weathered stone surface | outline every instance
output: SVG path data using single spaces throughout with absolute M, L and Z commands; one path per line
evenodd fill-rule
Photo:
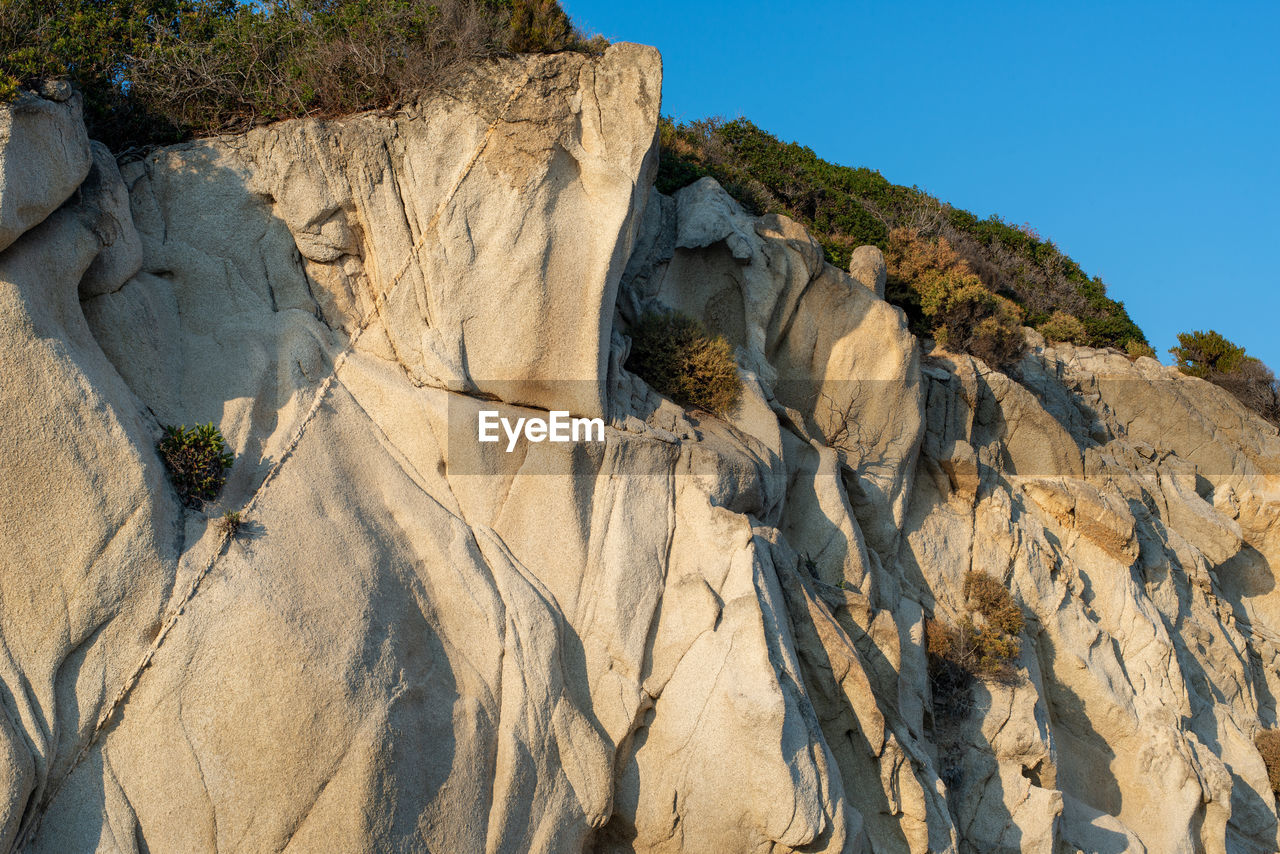
M 25 91 L 12 102 L 0 104 L 0 252 L 11 244 L 19 236 L 41 222 L 70 196 L 85 178 L 91 166 L 90 144 L 82 120 L 81 101 L 78 96 L 50 100 Z
M 361 346 L 400 363 L 416 382 L 588 415 L 604 413 L 603 377 L 617 286 L 631 250 L 656 163 L 659 58 L 653 49 L 619 44 L 597 62 L 570 53 L 492 66 L 459 81 L 449 97 L 427 98 L 398 118 L 368 115 L 336 123 L 299 120 L 263 128 L 234 139 L 215 138 L 161 151 L 129 169 L 129 181 L 148 176 L 133 192 L 139 228 L 148 247 L 148 269 L 178 281 L 243 278 L 279 307 L 314 313 L 345 335 L 367 325 Z M 223 268 L 229 240 L 269 258 L 296 242 L 297 262 L 284 266 L 246 263 Z M 173 216 L 175 209 L 207 204 L 221 200 L 207 215 Z M 514 305 L 538 306 L 526 315 L 512 315 Z
M 143 259 L 142 243 L 133 221 L 128 192 L 123 183 L 114 157 L 103 144 L 95 142 L 91 145 L 93 165 L 80 190 L 81 194 L 100 211 L 98 235 L 103 247 L 86 271 L 79 284 L 79 297 L 84 300 L 116 291 L 141 270 Z
M 884 298 L 887 275 L 887 267 L 883 254 L 879 248 L 874 246 L 860 246 L 851 255 L 849 271 L 853 278 L 875 293 L 877 297 Z
M 648 223 L 647 260 L 631 263 L 621 299 L 634 316 L 653 303 L 697 317 L 736 346 L 742 367 L 758 375 L 767 395 L 800 414 L 802 426 L 842 453 L 854 475 L 850 497 L 871 546 L 886 555 L 894 552 L 921 432 L 922 391 L 916 346 L 900 311 L 877 299 L 847 275 L 824 262 L 821 246 L 798 224 L 783 216 L 751 217 L 711 179 L 703 179 L 677 193 L 675 209 L 663 220 Z
M 797 222 L 749 215 L 710 178 L 667 197 L 652 189 L 661 69 L 652 49 L 617 45 L 602 56 L 504 58 L 395 114 L 287 123 L 156 151 L 122 169 L 72 121 L 61 146 L 0 149 L 6 247 L 0 247 L 0 640 L 0 849 L 43 852 L 280 850 L 705 852 L 1276 851 L 1276 807 L 1253 735 L 1276 723 L 1280 678 L 1280 436 L 1220 390 L 1145 360 L 1031 339 L 1031 352 L 1006 374 L 964 356 L 922 357 L 901 313 L 879 298 L 876 258 L 860 249 L 851 276 L 824 263 L 821 247 Z M 744 402 L 724 419 L 680 408 L 626 370 L 627 326 L 650 307 L 686 311 L 734 343 Z M 928 657 L 927 626 L 973 618 L 963 580 L 977 570 L 1007 585 L 1026 619 L 1013 676 L 948 693 Z M 153 448 L 162 424 L 217 423 L 237 455 L 217 505 L 182 511 Z M 467 441 L 480 408 L 525 418 L 555 407 L 608 419 L 603 443 L 494 446 Z M 76 101 L 38 101 L 37 130 L 73 116 Z M 224 543 L 214 521 L 233 508 L 247 518 L 241 536 Z
M 0 718 L 0 848 L 11 850 L 22 823 L 41 813 L 112 699 L 153 637 L 174 582 L 180 547 L 180 513 L 154 449 L 154 426 L 147 423 L 140 404 L 95 343 L 77 302 L 77 285 L 103 247 L 104 212 L 88 200 L 59 209 L 0 252 L 0 350 L 5 368 L 0 373 L 0 493 L 6 509 L 0 516 L 0 674 L 7 697 Z M 66 167 L 26 163 L 27 174 L 58 175 Z M 52 145 L 41 152 L 22 152 L 20 157 L 61 157 L 65 152 Z
M 1193 844 L 1212 850 L 1267 851 L 1276 844 L 1274 811 L 1246 734 L 1274 719 L 1268 679 L 1245 649 L 1269 650 L 1268 634 L 1237 620 L 1262 598 L 1231 592 L 1240 576 L 1259 578 L 1258 567 L 1240 561 L 1243 530 L 1212 489 L 1212 477 L 1265 490 L 1266 476 L 1205 472 L 1204 465 L 1275 466 L 1267 430 L 1241 429 L 1217 411 L 1233 407 L 1218 395 L 1196 396 L 1191 379 L 1084 349 L 1035 351 L 1020 368 L 1042 404 L 1000 390 L 1007 380 L 974 385 L 967 364 L 936 362 L 925 372 L 931 383 L 924 454 L 940 467 L 961 439 L 977 449 L 980 486 L 973 496 L 920 471 L 903 559 L 904 574 L 938 600 L 938 611 L 957 615 L 965 606 L 956 595 L 963 573 L 972 568 L 1007 576 L 1036 628 L 1024 636 L 1025 682 L 1013 691 L 1030 697 L 1043 736 L 1032 782 L 1062 793 L 1061 822 L 1049 834 L 1034 832 L 1011 765 L 1030 768 L 1025 749 L 975 749 L 971 718 L 959 734 L 939 739 L 939 750 L 965 759 L 949 773 L 959 782 L 956 802 L 962 839 L 977 850 L 1046 849 L 1044 839 L 1086 850 L 1175 850 Z M 1163 437 L 1133 431 L 1143 417 L 1116 415 L 1122 405 L 1126 412 L 1160 411 Z M 1203 452 L 1196 443 L 1208 423 L 1217 422 L 1216 451 Z M 994 702 L 989 711 L 979 702 L 983 722 L 1007 720 Z M 1177 455 L 1177 450 L 1204 461 L 1196 466 Z M 1001 835 L 1016 826 L 1017 845 Z

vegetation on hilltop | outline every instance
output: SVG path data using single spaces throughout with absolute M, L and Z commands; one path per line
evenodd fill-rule
M 117 150 L 128 145 L 171 142 L 192 136 L 244 129 L 253 125 L 298 116 L 331 116 L 398 104 L 417 91 L 435 85 L 459 66 L 503 53 L 601 49 L 604 40 L 585 40 L 555 0 L 261 0 L 246 5 L 234 0 L 0 0 L 0 101 L 11 99 L 23 87 L 48 79 L 69 79 L 84 92 L 88 133 Z
M 845 268 L 855 247 L 866 244 L 878 246 L 889 255 L 914 249 L 893 244 L 909 240 L 932 241 L 944 255 L 954 254 L 953 274 L 963 265 L 962 276 L 973 276 L 988 293 L 1006 299 L 1023 314 L 1015 322 L 1007 307 L 968 288 L 968 311 L 976 305 L 989 327 L 1000 335 L 1013 322 L 1039 327 L 1052 321 L 1057 313 L 1079 322 L 1084 334 L 1076 334 L 1074 325 L 1059 315 L 1050 330 L 1069 328 L 1077 343 L 1124 348 L 1147 345 L 1146 337 L 1119 302 L 1108 298 L 1102 280 L 1087 276 L 1078 264 L 1028 226 L 1015 226 L 996 217 L 984 219 L 945 204 L 918 188 L 894 185 L 874 170 L 835 165 L 819 158 L 808 147 L 783 142 L 743 118 L 729 122 L 713 119 L 677 124 L 664 118 L 660 129 L 662 152 L 657 187 L 668 194 L 709 174 L 754 213 L 783 213 L 805 225 L 818 238 L 832 264 Z M 916 280 L 899 278 L 899 288 L 890 290 L 889 299 L 904 308 L 917 324 L 936 324 L 922 310 L 923 296 Z
M 986 287 L 967 262 L 957 254 L 944 236 L 928 238 L 907 227 L 897 227 L 890 232 L 885 258 L 888 271 L 886 297 L 905 309 L 913 332 L 931 336 L 943 347 L 972 354 L 990 365 L 1000 367 L 1016 361 L 1024 352 L 1025 346 L 1022 330 L 1023 310 L 1013 302 Z
M 1257 358 L 1248 355 L 1244 348 L 1233 343 L 1214 330 L 1180 333 L 1178 337 L 1179 345 L 1169 349 L 1182 373 L 1205 379 L 1226 389 L 1245 405 L 1275 425 L 1280 426 L 1280 383 L 1269 368 Z
M 298 116 L 330 116 L 397 105 L 467 64 L 510 52 L 600 51 L 606 42 L 583 37 L 556 0 L 101 0 L 0 0 L 0 103 L 45 80 L 69 80 L 83 91 L 88 132 L 113 148 L 170 142 Z M 744 119 L 675 123 L 664 117 L 660 126 L 662 153 L 656 187 L 667 194 L 709 175 L 754 213 L 785 213 L 815 234 L 832 263 L 847 268 L 853 249 L 868 243 L 884 250 L 889 273 L 886 297 L 905 310 L 917 334 L 933 336 L 943 346 L 969 352 L 999 367 L 1022 353 L 1021 324 L 1036 326 L 1051 341 L 1121 348 L 1134 357 L 1155 354 L 1122 303 L 1108 298 L 1105 286 L 1028 225 L 1016 226 L 994 216 L 984 219 L 941 202 L 921 189 L 892 184 L 874 170 L 833 165 L 799 144 L 783 142 Z M 1280 424 L 1280 386 L 1268 367 L 1213 331 L 1182 334 L 1172 352 L 1185 372 L 1216 382 L 1273 423 Z

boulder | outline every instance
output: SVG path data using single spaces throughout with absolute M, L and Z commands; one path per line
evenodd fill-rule
M 879 298 L 884 299 L 887 276 L 887 268 L 883 254 L 879 248 L 874 246 L 864 245 L 855 249 L 851 256 L 849 270 L 851 276 L 870 290 Z
M 29 92 L 22 92 L 12 102 L 0 104 L 0 190 L 0 251 L 11 245 L 19 236 L 41 222 L 73 194 L 91 168 L 90 144 L 82 119 L 82 102 L 78 95 L 51 100 Z
M 81 301 L 117 291 L 141 269 L 143 260 L 142 243 L 133 221 L 128 192 L 121 177 L 114 157 L 103 144 L 95 142 L 91 145 L 93 165 L 81 188 L 81 192 L 101 213 L 102 231 L 100 238 L 104 245 L 80 281 L 79 294 Z

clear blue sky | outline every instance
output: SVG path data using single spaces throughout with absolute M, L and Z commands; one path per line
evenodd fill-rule
M 785 140 L 800 142 L 834 163 L 875 168 L 893 182 L 919 186 L 955 206 L 1031 224 L 1108 285 L 1109 295 L 1123 301 L 1165 361 L 1178 331 L 1212 327 L 1280 370 L 1280 2 L 964 2 L 957 0 L 854 2 L 561 0 L 579 26 L 610 38 L 656 45 L 664 55 L 664 112 L 682 121 L 713 115 L 746 117 Z

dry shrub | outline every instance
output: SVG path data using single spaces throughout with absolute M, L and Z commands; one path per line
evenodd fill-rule
M 969 637 L 966 626 L 952 626 L 934 619 L 927 619 L 925 623 L 925 636 L 929 679 L 934 708 L 939 716 L 946 719 L 957 720 L 966 716 L 972 707 L 972 687 L 975 676 L 974 669 L 965 663 L 969 655 Z
M 1022 311 L 1012 301 L 989 290 L 945 238 L 927 238 L 907 228 L 896 228 L 890 232 L 886 260 L 890 283 L 886 291 L 909 303 L 908 314 L 916 314 L 917 330 L 932 335 L 941 347 L 974 355 L 995 368 L 1014 363 L 1026 349 L 1021 329 Z
M 906 281 L 917 280 L 933 271 L 961 276 L 972 275 L 972 269 L 955 251 L 947 239 L 929 239 L 911 228 L 894 228 L 890 233 L 888 247 L 884 255 L 891 276 Z
M 931 686 L 936 708 L 942 716 L 954 719 L 965 716 L 972 709 L 972 685 L 977 678 L 1008 684 L 1016 683 L 1018 675 L 1015 663 L 1020 651 L 1019 635 L 1025 626 L 1021 610 L 1009 591 L 993 577 L 978 571 L 970 571 L 965 575 L 964 590 L 969 612 L 953 626 L 930 618 L 926 623 L 926 648 Z
M 711 335 L 699 321 L 682 314 L 649 312 L 631 329 L 632 347 L 626 366 L 656 390 L 684 406 L 700 408 L 719 415 L 727 414 L 736 408 L 741 396 L 741 383 L 731 347 L 722 336 Z
M 1057 310 L 1052 314 L 1048 320 L 1038 326 L 1038 330 L 1049 342 L 1063 342 L 1078 345 L 1086 343 L 1088 339 L 1087 331 L 1079 319 L 1065 311 Z M 1131 344 L 1139 342 L 1130 341 Z
M 225 536 L 229 539 L 233 539 L 237 537 L 243 528 L 245 523 L 241 513 L 237 511 L 228 511 L 217 521 L 217 529 L 219 533 Z
M 1268 367 L 1258 359 L 1248 356 L 1237 370 L 1229 373 L 1211 375 L 1206 378 L 1227 390 L 1243 404 L 1276 426 L 1280 426 L 1280 383 Z
M 989 292 L 983 293 L 971 292 L 956 300 L 935 329 L 937 340 L 944 347 L 973 355 L 988 365 L 998 368 L 1006 367 L 1018 361 L 1027 348 L 1021 329 L 1021 311 L 1010 300 Z
M 1130 339 L 1126 344 L 1125 349 L 1130 361 L 1136 361 L 1137 358 L 1142 357 L 1157 358 L 1156 351 L 1148 344 L 1139 341 L 1135 339 Z
M 971 570 L 965 574 L 963 590 L 970 609 L 983 616 L 987 625 L 1002 633 L 1015 636 L 1021 633 L 1025 625 L 1021 610 L 1010 591 L 995 578 L 981 571 Z
M 1255 744 L 1267 768 L 1269 782 L 1274 795 L 1280 799 L 1280 729 L 1267 729 L 1259 732 L 1255 738 Z

